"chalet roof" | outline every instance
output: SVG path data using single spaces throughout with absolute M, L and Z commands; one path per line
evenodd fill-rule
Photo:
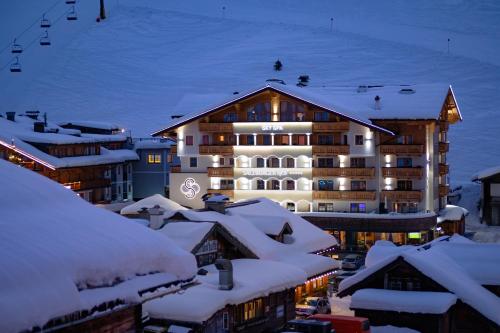
M 407 247 L 397 250 L 387 251 L 387 255 L 376 260 L 368 260 L 366 268 L 353 276 L 341 281 L 338 294 L 343 297 L 347 294 L 352 294 L 363 281 L 397 260 L 401 258 L 420 272 L 445 288 L 463 302 L 467 304 L 495 323 L 500 324 L 500 299 L 482 285 L 498 285 L 500 281 L 500 266 L 496 263 L 500 262 L 500 244 L 482 244 L 469 241 L 460 236 L 456 235 L 452 237 L 444 237 L 423 246 L 415 247 Z M 390 246 L 385 242 L 374 246 L 372 249 L 378 246 Z
M 128 304 L 142 300 L 138 292 L 177 281 L 193 278 L 196 272 L 196 263 L 193 255 L 183 250 L 161 235 L 114 213 L 93 206 L 60 185 L 43 176 L 0 159 L 0 182 L 0 193 L 2 212 L 0 223 L 0 310 L 1 315 L 0 332 L 18 332 L 30 329 L 34 326 L 42 326 L 50 320 L 76 311 L 89 310 L 102 303 L 119 299 Z
M 156 136 L 242 100 L 268 90 L 283 94 L 298 99 L 322 109 L 333 112 L 362 125 L 390 134 L 394 134 L 389 130 L 373 123 L 371 119 L 417 119 L 434 120 L 438 119 L 448 93 L 451 94 L 457 105 L 457 112 L 461 120 L 461 115 L 451 86 L 444 84 L 423 84 L 408 86 L 380 86 L 368 88 L 366 92 L 358 92 L 357 87 L 302 88 L 274 83 L 269 83 L 263 86 L 235 95 L 222 95 L 218 94 L 204 95 L 196 95 L 192 94 L 182 99 L 180 103 L 175 109 L 175 114 L 183 114 L 183 117 L 175 119 L 164 128 L 151 135 Z M 381 100 L 381 108 L 376 110 L 374 100 L 375 96 L 379 96 Z M 400 89 L 411 89 L 416 92 L 412 94 L 401 94 Z
M 500 166 L 496 166 L 494 167 L 488 168 L 481 171 L 473 175 L 472 180 L 473 181 L 481 181 L 487 178 L 500 174 Z
M 147 209 L 152 208 L 157 205 L 164 209 L 166 213 L 167 212 L 171 212 L 180 210 L 184 210 L 188 209 L 175 202 L 165 197 L 160 194 L 155 194 L 153 195 L 138 201 L 121 209 L 120 214 L 125 215 L 132 215 L 139 214 L 140 211 L 145 208 Z
M 177 245 L 185 250 L 190 252 L 205 238 L 207 234 L 213 230 L 215 223 L 209 222 L 184 222 L 172 222 L 168 223 L 162 228 L 157 231 L 167 236 Z

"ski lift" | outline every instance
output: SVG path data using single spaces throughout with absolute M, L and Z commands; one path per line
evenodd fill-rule
M 15 38 L 12 44 L 11 53 L 15 54 L 19 54 L 23 52 L 23 49 L 21 45 L 16 43 L 16 39 Z
M 75 4 L 76 2 L 76 0 L 66 0 L 65 3 L 68 4 Z
M 51 27 L 51 25 L 50 20 L 49 20 L 45 18 L 45 14 L 43 14 L 40 25 L 41 28 L 47 28 Z
M 77 15 L 75 11 L 75 7 L 73 5 L 71 10 L 67 15 L 67 19 L 68 21 L 72 21 L 77 20 Z
M 17 55 L 16 57 L 16 62 L 12 63 L 10 67 L 10 72 L 17 73 L 21 72 L 21 63 L 20 65 Z
M 51 44 L 50 39 L 48 34 L 48 30 L 45 31 L 45 36 L 40 37 L 40 41 L 39 41 L 41 46 L 50 46 Z

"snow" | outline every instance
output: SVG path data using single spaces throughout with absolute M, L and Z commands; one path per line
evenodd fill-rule
M 162 228 L 157 231 L 167 236 L 177 245 L 187 251 L 191 252 L 194 248 L 194 247 L 200 243 L 210 230 L 214 227 L 214 223 L 208 222 L 171 222 L 167 224 Z
M 206 199 L 207 202 L 220 202 L 229 201 L 229 197 L 225 196 L 226 195 L 222 195 L 218 194 L 220 195 L 213 195 Z
M 473 175 L 472 177 L 472 181 L 480 180 L 478 181 L 480 181 L 484 179 L 500 173 L 500 166 L 495 166 L 480 171 Z
M 365 309 L 385 311 L 391 311 L 413 313 L 436 314 L 441 314 L 447 312 L 449 308 L 455 304 L 457 300 L 456 296 L 450 293 L 442 292 L 408 291 L 377 289 L 360 289 L 353 294 L 351 300 L 351 308 L 358 309 Z
M 371 326 L 370 328 L 370 332 L 373 333 L 420 333 L 417 331 L 409 328 L 403 327 L 397 327 L 389 325 L 385 326 Z
M 137 294 L 139 290 L 178 280 L 192 279 L 196 271 L 196 262 L 191 254 L 177 247 L 165 237 L 132 222 L 116 214 L 93 206 L 62 186 L 40 175 L 2 160 L 0 164 L 0 173 L 10 177 L 0 177 L 0 196 L 2 200 L 2 218 L 0 222 L 0 251 L 3 255 L 0 261 L 0 310 L 1 316 L 0 331 L 20 331 L 45 324 L 50 319 L 76 311 L 87 309 L 109 296 L 127 301 L 138 298 Z M 126 284 L 113 284 L 121 281 Z
M 276 236 L 280 234 L 283 229 L 288 222 L 285 217 L 275 216 L 271 216 L 264 218 L 261 216 L 255 216 L 247 215 L 244 217 L 253 223 L 256 227 L 264 233 L 268 235 Z
M 148 209 L 152 208 L 157 205 L 164 209 L 166 213 L 167 212 L 182 210 L 186 210 L 186 208 L 171 200 L 165 197 L 160 194 L 156 194 L 149 197 L 145 198 L 123 208 L 120 213 L 123 215 L 132 215 L 139 214 L 140 211 L 145 208 Z
M 165 149 L 170 148 L 172 142 L 164 139 L 146 138 L 140 138 L 134 140 L 134 148 L 135 150 L 142 149 Z
M 392 212 L 387 214 L 369 213 L 354 213 L 332 212 L 306 212 L 298 214 L 301 216 L 309 216 L 326 217 L 349 218 L 372 219 L 401 219 L 405 219 L 412 220 L 416 218 L 423 218 L 436 216 L 435 212 L 428 212 L 406 213 L 400 213 Z
M 232 260 L 234 285 L 233 290 L 218 290 L 219 273 L 213 265 L 205 267 L 209 273 L 204 276 L 198 276 L 199 284 L 189 288 L 182 292 L 146 302 L 143 306 L 152 319 L 169 319 L 184 322 L 201 323 L 209 319 L 214 313 L 228 305 L 242 304 L 253 299 L 266 296 L 272 293 L 282 291 L 303 284 L 306 279 L 305 272 L 293 266 L 274 261 L 249 259 Z
M 86 127 L 98 129 L 109 130 L 120 130 L 121 126 L 112 123 L 96 121 L 82 120 L 71 120 L 73 121 L 61 122 L 57 125 L 62 126 L 72 125 L 82 127 Z
M 174 325 L 171 325 L 168 330 L 168 333 L 187 333 L 191 332 L 191 328 Z
M 464 216 L 468 215 L 468 210 L 464 208 L 458 206 L 452 205 L 446 205 L 446 207 L 440 211 L 437 220 L 438 223 L 441 223 L 445 221 L 457 221 L 461 220 Z

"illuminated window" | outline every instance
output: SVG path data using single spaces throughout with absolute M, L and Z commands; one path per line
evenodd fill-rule
M 364 203 L 351 203 L 350 206 L 350 211 L 353 213 L 365 213 L 366 211 L 366 204 Z
M 364 141 L 363 135 L 356 135 L 355 138 L 355 144 L 358 145 L 363 145 Z
M 334 207 L 333 203 L 319 203 L 318 206 L 318 211 L 321 212 L 332 212 L 334 211 Z
M 258 300 L 251 301 L 244 304 L 243 309 L 244 314 L 243 317 L 244 321 L 253 320 L 251 319 L 262 317 L 264 314 L 263 302 L 262 299 L 256 299 Z
M 148 164 L 160 164 L 161 162 L 161 154 L 148 154 Z
M 218 138 L 219 143 L 220 142 L 224 142 L 225 138 L 224 135 L 219 135 Z
M 188 146 L 192 146 L 194 141 L 193 138 L 193 136 L 189 135 L 187 136 L 186 137 L 186 145 Z

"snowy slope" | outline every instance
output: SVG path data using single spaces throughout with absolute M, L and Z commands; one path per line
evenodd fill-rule
M 310 74 L 312 86 L 356 86 L 360 84 L 394 84 L 444 82 L 454 86 L 465 121 L 451 129 L 449 158 L 453 183 L 466 182 L 475 171 L 500 163 L 500 154 L 492 154 L 500 124 L 492 120 L 499 112 L 494 98 L 500 91 L 500 44 L 500 4 L 494 0 L 476 2 L 456 0 L 392 1 L 335 1 L 319 0 L 312 3 L 295 0 L 275 2 L 260 0 L 240 2 L 218 1 L 112 0 L 107 2 L 110 20 L 97 24 L 94 19 L 97 14 L 97 1 L 82 1 L 78 4 L 79 20 L 70 24 L 63 19 L 51 30 L 54 46 L 46 50 L 34 45 L 22 58 L 24 73 L 14 76 L 6 70 L 0 71 L 0 111 L 39 108 L 58 120 L 82 119 L 118 122 L 132 129 L 133 135 L 146 135 L 165 124 L 177 102 L 187 93 L 227 93 L 259 85 L 266 79 L 277 75 L 272 69 L 273 62 L 280 57 L 285 69 L 278 76 L 293 84 L 299 74 Z M 0 3 L 0 50 L 35 17 L 53 4 L 52 0 L 23 0 L 12 4 L 7 1 Z M 10 55 L 0 54 L 0 69 L 9 61 Z M 451 38 L 450 55 L 447 54 L 447 38 Z M 57 13 L 64 12 L 64 5 L 59 4 Z M 26 33 L 33 39 L 38 31 Z M 334 29 L 329 31 L 332 16 Z M 222 6 L 226 7 L 223 19 Z

